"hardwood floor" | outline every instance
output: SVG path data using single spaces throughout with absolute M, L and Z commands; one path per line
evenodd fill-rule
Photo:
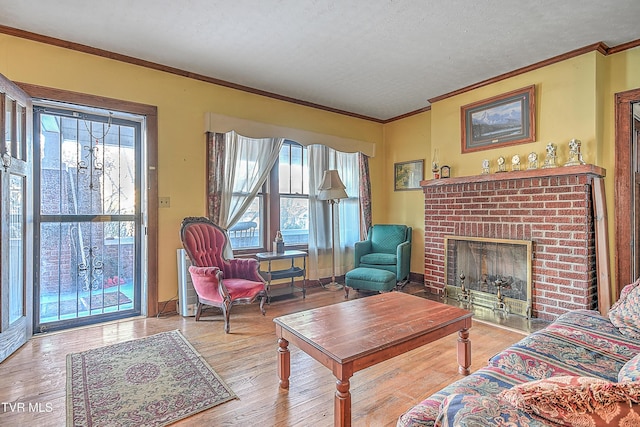
M 198 425 L 233 426 L 332 426 L 335 379 L 330 371 L 292 345 L 290 390 L 281 390 L 278 385 L 275 330 L 273 317 L 344 301 L 344 292 L 332 292 L 319 288 L 310 288 L 304 301 L 301 296 L 273 298 L 265 316 L 260 315 L 258 305 L 234 307 L 231 312 L 231 334 L 223 333 L 223 320 L 216 310 L 205 312 L 200 322 L 176 315 L 158 318 L 134 319 L 96 326 L 36 336 L 0 365 L 0 426 L 33 425 L 59 427 L 65 425 L 66 354 L 90 349 L 178 328 L 236 394 L 239 398 L 193 416 L 174 425 L 185 426 Z M 456 351 L 457 333 L 356 373 L 351 380 L 353 426 L 394 426 L 399 415 L 432 393 L 461 377 L 457 372 Z M 472 344 L 472 372 L 483 366 L 488 358 L 523 337 L 522 333 L 475 321 L 469 333 Z M 420 284 L 408 284 L 403 291 L 413 293 L 423 290 Z M 349 299 L 367 296 L 351 291 Z M 22 411 L 15 403 L 24 403 Z

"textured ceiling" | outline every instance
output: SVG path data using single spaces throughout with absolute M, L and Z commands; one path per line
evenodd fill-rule
M 0 25 L 11 27 L 122 54 L 268 92 L 380 120 L 396 117 L 429 106 L 429 99 L 594 43 L 603 42 L 610 47 L 640 39 L 640 0 L 526 0 L 343 0 L 339 1 L 301 0 L 27 0 L 0 0 Z

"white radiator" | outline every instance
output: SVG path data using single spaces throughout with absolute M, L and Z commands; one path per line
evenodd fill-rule
M 178 288 L 178 301 L 176 309 L 179 314 L 186 317 L 189 316 L 195 316 L 197 305 L 197 295 L 194 289 L 190 273 L 189 273 L 188 269 L 191 263 L 184 249 L 177 249 L 177 256 Z

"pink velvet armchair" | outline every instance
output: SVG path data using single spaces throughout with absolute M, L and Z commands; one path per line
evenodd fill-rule
M 191 261 L 189 271 L 198 299 L 195 321 L 199 321 L 203 305 L 215 306 L 221 309 L 224 317 L 224 331 L 229 334 L 229 320 L 231 306 L 238 304 L 250 304 L 259 298 L 261 314 L 265 314 L 264 304 L 266 297 L 265 284 L 258 272 L 258 261 L 254 259 L 225 259 L 223 251 L 228 242 L 227 232 L 206 218 L 202 217 L 188 217 L 183 220 L 180 232 L 181 240 L 184 248 Z

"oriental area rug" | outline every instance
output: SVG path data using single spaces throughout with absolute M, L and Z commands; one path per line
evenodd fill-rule
M 165 426 L 204 410 L 237 398 L 235 394 L 197 352 L 180 332 L 175 330 L 83 352 L 67 354 L 66 423 L 68 427 L 111 426 L 117 427 L 134 426 Z

